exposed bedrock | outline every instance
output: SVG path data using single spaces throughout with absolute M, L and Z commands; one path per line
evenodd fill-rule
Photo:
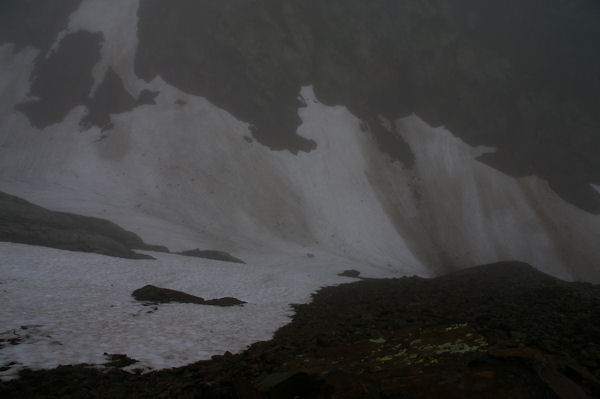
M 565 200 L 592 213 L 600 213 L 600 195 L 588 185 L 600 182 L 600 158 L 597 153 L 600 99 L 600 56 L 594 39 L 600 34 L 598 3 L 585 0 L 509 1 L 490 3 L 471 0 L 405 1 L 401 2 L 348 0 L 320 1 L 275 0 L 214 2 L 142 0 L 139 9 L 139 43 L 135 67 L 138 75 L 148 81 L 157 76 L 188 93 L 204 96 L 252 126 L 255 139 L 275 150 L 311 151 L 316 143 L 298 136 L 297 94 L 302 85 L 313 84 L 318 98 L 327 104 L 342 104 L 364 121 L 384 151 L 410 166 L 414 158 L 402 139 L 379 124 L 378 114 L 391 119 L 414 112 L 434 126 L 444 125 L 472 145 L 497 146 L 497 153 L 484 155 L 481 160 L 513 176 L 539 175 Z
M 0 4 L 0 44 L 9 42 L 16 44 L 15 52 L 27 46 L 32 46 L 45 52 L 52 46 L 59 32 L 67 27 L 70 14 L 76 10 L 82 0 L 63 0 L 59 1 L 31 0 L 26 1 L 18 0 L 3 0 Z
M 587 0 L 509 0 L 495 5 L 469 0 L 356 1 L 272 0 L 214 2 L 183 0 L 164 1 L 148 0 L 66 2 L 43 14 L 42 0 L 6 1 L 0 7 L 25 23 L 2 26 L 0 34 L 1 55 L 3 71 L 0 128 L 0 188 L 50 208 L 109 218 L 151 242 L 164 243 L 175 249 L 224 248 L 252 263 L 255 253 L 329 253 L 407 274 L 440 274 L 459 267 L 510 259 L 525 261 L 564 279 L 598 281 L 599 199 L 599 55 L 593 39 L 598 36 L 599 5 Z M 35 20 L 53 39 L 42 42 L 29 34 Z
M 163 247 L 146 244 L 135 234 L 125 230 L 113 223 L 106 220 L 66 213 L 50 211 L 8 194 L 0 192 L 0 241 L 4 241 L 44 246 L 67 250 L 97 253 L 112 256 L 135 259 L 152 259 L 152 256 L 136 253 L 132 249 L 142 249 L 158 251 L 169 251 Z

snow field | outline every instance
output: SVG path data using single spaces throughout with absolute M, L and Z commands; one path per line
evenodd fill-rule
M 151 253 L 157 260 L 131 260 L 10 243 L 0 243 L 0 300 L 3 304 L 0 320 L 2 339 L 23 338 L 17 346 L 6 343 L 0 351 L 0 365 L 18 363 L 0 376 L 10 379 L 20 367 L 51 368 L 63 364 L 89 363 L 102 365 L 106 360 L 102 353 L 122 353 L 141 361 L 130 367 L 152 369 L 180 366 L 228 351 L 237 352 L 257 341 L 270 339 L 275 330 L 288 322 L 291 314 L 290 303 L 308 303 L 311 293 L 322 286 L 354 281 L 335 274 L 349 267 L 359 268 L 364 275 L 393 276 L 393 272 L 386 273 L 355 265 L 321 254 L 309 259 L 304 253 L 288 257 L 288 264 L 238 264 L 167 254 Z M 179 290 L 208 299 L 230 296 L 249 302 L 243 306 L 223 307 L 190 304 L 161 304 L 155 312 L 152 306 L 145 306 L 131 298 L 131 292 L 147 284 Z

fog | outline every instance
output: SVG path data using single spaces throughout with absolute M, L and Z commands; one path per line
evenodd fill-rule
M 498 3 L 475 1 L 372 1 L 239 1 L 221 2 L 131 0 L 15 1 L 0 2 L 0 190 L 51 209 L 104 218 L 140 235 L 146 242 L 168 246 L 173 252 L 195 248 L 229 251 L 249 263 L 235 271 L 235 285 L 228 270 L 209 275 L 230 296 L 245 282 L 264 286 L 268 295 L 254 305 L 278 307 L 262 330 L 231 342 L 233 351 L 270 334 L 283 323 L 290 301 L 306 301 L 317 287 L 345 280 L 334 275 L 351 266 L 378 277 L 412 275 L 431 276 L 490 262 L 518 259 L 561 279 L 600 282 L 600 159 L 598 152 L 600 72 L 598 2 L 588 1 L 509 1 Z M 188 274 L 202 280 L 190 264 L 168 255 L 146 265 L 87 255 L 29 250 L 3 243 L 0 264 L 3 282 L 17 272 L 19 299 L 7 313 L 6 328 L 19 328 L 20 323 L 47 324 L 46 313 L 18 321 L 16 315 L 31 288 L 21 282 L 31 277 L 45 293 L 54 282 L 42 277 L 49 271 L 76 273 L 77 267 L 63 260 L 76 257 L 88 274 L 90 261 L 96 268 L 136 270 L 135 277 L 122 282 L 119 306 L 131 306 L 128 290 L 141 287 L 145 268 L 166 275 L 159 280 L 197 292 L 207 288 L 187 281 Z M 226 338 L 194 355 L 203 358 L 228 348 L 229 336 L 242 334 L 224 327 L 202 336 L 213 344 L 218 334 Z M 184 356 L 147 362 L 154 367 L 182 364 L 192 359 Z M 99 353 L 80 354 L 78 347 L 68 361 L 100 362 Z M 57 258 L 47 269 L 26 266 L 36 259 Z M 99 326 L 72 321 L 83 336 Z M 80 284 L 109 282 L 106 272 Z M 32 354 L 49 350 L 46 344 L 32 343 Z M 110 343 L 104 351 L 128 350 Z M 57 358 L 31 365 L 50 367 Z M 243 317 L 250 320 L 255 314 L 246 309 Z M 82 295 L 66 287 L 65 295 Z

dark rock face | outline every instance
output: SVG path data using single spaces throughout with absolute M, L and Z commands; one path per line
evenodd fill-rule
M 481 161 L 514 176 L 536 175 L 544 178 L 563 199 L 589 212 L 600 214 L 600 194 L 588 184 L 600 184 L 599 130 L 600 86 L 600 56 L 594 39 L 600 35 L 600 6 L 593 0 L 512 0 L 491 4 L 474 0 L 388 1 L 333 0 L 325 3 L 314 0 L 272 0 L 216 2 L 141 0 L 139 11 L 139 45 L 136 55 L 136 74 L 147 81 L 157 76 L 188 93 L 200 95 L 252 125 L 255 140 L 275 150 L 312 151 L 316 143 L 295 134 L 300 121 L 296 109 L 304 103 L 297 96 L 301 86 L 312 84 L 320 102 L 345 105 L 358 116 L 386 154 L 410 167 L 415 159 L 404 141 L 380 122 L 379 115 L 392 119 L 414 112 L 433 125 L 444 125 L 471 145 L 489 145 L 499 150 L 482 156 Z M 90 99 L 91 70 L 99 58 L 100 33 L 76 32 L 66 35 L 53 54 L 47 52 L 81 0 L 66 0 L 61 2 L 4 0 L 0 5 L 0 43 L 16 43 L 15 51 L 29 44 L 41 50 L 32 79 L 31 95 L 41 98 L 17 106 L 39 129 L 61 121 L 77 105 L 89 105 L 90 111 L 82 124 L 110 128 L 109 112 L 124 112 L 140 104 L 152 103 L 152 92 L 138 93 L 137 102 L 125 91 L 113 71 L 109 71 L 101 90 Z
M 89 100 L 88 105 L 89 113 L 81 122 L 82 125 L 94 125 L 104 129 L 110 124 L 110 114 L 123 112 L 132 110 L 136 106 L 136 101 L 130 93 L 125 90 L 121 79 L 110 67 L 106 73 L 104 79 L 95 92 L 93 97 Z
M 146 104 L 154 104 L 154 99 L 159 93 L 143 90 L 136 99 L 126 90 L 120 77 L 109 67 L 104 78 L 90 98 L 93 83 L 92 70 L 100 58 L 100 48 L 103 38 L 101 33 L 91 33 L 84 30 L 66 35 L 59 44 L 56 52 L 50 54 L 47 59 L 43 57 L 38 58 L 32 77 L 33 82 L 29 95 L 40 98 L 17 105 L 16 109 L 24 113 L 28 118 L 33 126 L 41 129 L 56 123 L 62 122 L 69 112 L 78 105 L 87 105 L 88 114 L 79 122 L 82 127 L 98 126 L 103 130 L 108 130 L 112 126 L 110 115 L 131 111 L 138 106 Z
M 142 91 L 137 100 L 126 90 L 120 77 L 110 67 L 106 73 L 104 79 L 95 92 L 92 98 L 87 101 L 88 111 L 87 116 L 83 118 L 80 124 L 84 126 L 97 126 L 104 130 L 110 129 L 111 125 L 110 114 L 117 114 L 130 111 L 139 105 L 150 104 L 154 104 L 154 99 L 158 93 L 146 90 Z
M 17 105 L 16 109 L 24 113 L 34 127 L 43 128 L 63 121 L 68 112 L 78 105 L 88 105 L 88 114 L 80 123 L 85 126 L 97 126 L 106 131 L 111 126 L 109 114 L 127 112 L 140 105 L 154 104 L 154 99 L 158 93 L 143 90 L 136 99 L 126 91 L 119 76 L 112 69 L 108 70 L 104 79 L 92 97 L 89 97 L 93 82 L 92 69 L 100 59 L 100 48 L 103 38 L 101 33 L 82 31 L 67 34 L 57 45 L 55 51 L 50 52 L 50 48 L 58 38 L 58 34 L 67 27 L 69 16 L 80 4 L 82 0 L 66 0 L 58 2 L 50 2 L 42 0 L 7 0 L 0 3 L 0 44 L 15 43 L 15 52 L 26 46 L 32 46 L 40 50 L 31 79 L 33 83 L 29 95 L 39 98 Z
M 48 58 L 39 57 L 36 62 L 31 89 L 29 95 L 36 97 L 40 100 L 33 100 L 17 105 L 17 109 L 25 113 L 33 126 L 39 128 L 43 128 L 62 121 L 73 108 L 86 102 L 93 83 L 92 70 L 94 66 L 100 59 L 100 46 L 103 38 L 101 33 L 92 33 L 84 31 L 67 34 L 62 40 L 56 52 L 50 54 Z
M 187 256 L 203 258 L 207 259 L 216 260 L 227 262 L 240 263 L 245 264 L 245 262 L 240 259 L 233 256 L 228 253 L 223 251 L 193 249 L 195 250 L 190 250 L 179 252 L 176 254 Z
M 260 142 L 275 150 L 309 151 L 315 148 L 315 143 L 296 134 L 296 128 L 301 122 L 296 109 L 303 103 L 297 99 L 300 81 L 307 82 L 310 60 L 302 49 L 293 47 L 283 35 L 285 27 L 272 17 L 273 7 L 278 14 L 280 7 L 276 4 L 265 4 L 236 0 L 224 3 L 177 0 L 168 4 L 153 0 L 141 2 L 138 13 L 139 17 L 138 34 L 140 41 L 136 55 L 136 74 L 148 81 L 159 75 L 166 81 L 188 93 L 205 96 L 218 106 L 226 109 L 239 119 L 252 124 L 254 137 Z
M 51 211 L 5 193 L 0 192 L 0 241 L 4 241 L 45 246 L 73 251 L 92 252 L 112 256 L 135 259 L 154 259 L 150 256 L 136 253 L 131 249 L 143 249 L 164 252 L 168 252 L 168 248 L 146 244 L 135 234 L 125 230 L 113 223 L 102 219 L 60 212 Z
M 600 56 L 595 38 L 600 37 L 600 5 L 591 0 L 513 0 L 491 3 L 472 0 L 401 1 L 378 0 L 367 2 L 359 0 L 308 1 L 290 0 L 229 1 L 225 3 L 176 0 L 166 4 L 159 0 L 140 1 L 138 34 L 140 39 L 135 68 L 139 77 L 150 80 L 157 76 L 186 92 L 203 96 L 240 119 L 254 125 L 254 138 L 275 150 L 310 151 L 315 144 L 296 135 L 299 87 L 312 84 L 319 99 L 327 104 L 343 104 L 364 121 L 364 128 L 372 133 L 384 152 L 410 166 L 414 158 L 402 139 L 379 123 L 379 115 L 392 119 L 415 112 L 433 126 L 442 124 L 472 145 L 497 146 L 498 152 L 482 156 L 482 161 L 513 176 L 540 175 L 564 199 L 589 212 L 600 213 L 600 196 L 588 183 L 600 183 L 599 129 L 600 89 Z
M 169 303 L 173 302 L 184 303 L 190 303 L 208 305 L 221 306 L 223 307 L 241 305 L 246 303 L 235 298 L 229 297 L 208 300 L 176 290 L 162 288 L 151 285 L 147 285 L 139 289 L 133 291 L 132 295 L 136 300 L 148 303 L 158 304 L 159 303 Z
M 28 45 L 41 49 L 43 53 L 51 47 L 59 32 L 66 28 L 71 13 L 75 11 L 82 0 L 65 0 L 57 1 L 35 0 L 1 0 L 0 5 L 0 45 L 8 42 L 16 44 L 15 52 Z

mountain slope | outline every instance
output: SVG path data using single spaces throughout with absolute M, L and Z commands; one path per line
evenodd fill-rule
M 42 41 L 30 25 L 12 24 L 2 31 L 0 125 L 0 189 L 54 209 L 107 218 L 140 235 L 145 241 L 164 244 L 175 250 L 203 247 L 259 253 L 299 253 L 323 251 L 407 274 L 437 274 L 459 267 L 509 259 L 526 261 L 562 278 L 599 281 L 597 241 L 600 237 L 599 202 L 596 147 L 597 57 L 590 40 L 599 28 L 592 20 L 598 5 L 590 1 L 506 3 L 492 8 L 473 1 L 406 2 L 401 6 L 382 1 L 337 3 L 258 1 L 253 6 L 235 1 L 220 5 L 181 0 L 169 4 L 148 0 L 109 1 L 83 0 L 52 9 L 47 18 L 61 15 Z M 6 1 L 2 15 L 45 18 L 36 2 Z M 552 49 L 542 44 L 559 34 Z
M 165 248 L 146 244 L 135 234 L 122 229 L 113 223 L 100 219 L 59 212 L 52 212 L 10 195 L 0 192 L 0 241 L 22 243 L 45 246 L 73 251 L 92 252 L 112 256 L 134 259 L 145 259 L 152 258 L 147 255 L 135 253 L 132 249 L 140 249 L 162 251 L 169 251 Z

